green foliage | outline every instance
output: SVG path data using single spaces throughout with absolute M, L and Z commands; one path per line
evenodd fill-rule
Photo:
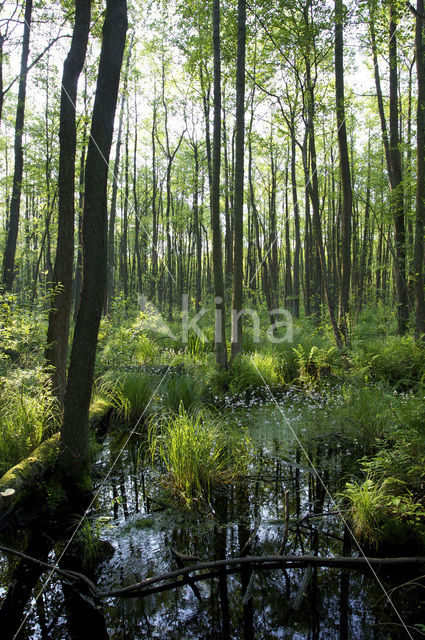
M 248 438 L 240 429 L 236 432 L 213 417 L 205 408 L 189 414 L 181 406 L 178 414 L 167 415 L 152 421 L 149 430 L 149 442 L 150 452 L 153 460 L 159 460 L 167 472 L 166 484 L 188 507 L 208 499 L 214 486 L 231 482 L 247 461 L 250 446 Z
M 0 392 L 0 475 L 4 474 L 7 470 L 25 458 L 47 437 L 53 434 L 59 426 L 56 402 L 47 386 L 35 391 L 23 383 L 19 386 L 5 383 Z
M 325 373 L 329 373 L 331 369 L 331 361 L 336 352 L 336 348 L 332 347 L 326 350 L 313 345 L 309 350 L 302 344 L 298 344 L 294 349 L 298 371 L 298 379 L 303 384 L 315 384 Z
M 334 408 L 333 415 L 336 424 L 340 424 L 343 432 L 349 433 L 354 440 L 358 442 L 365 452 L 369 452 L 375 445 L 377 439 L 382 437 L 390 425 L 392 416 L 390 404 L 391 396 L 388 388 L 351 384 L 343 386 L 342 395 L 342 404 Z
M 100 517 L 93 519 L 85 518 L 78 530 L 75 539 L 82 561 L 83 569 L 92 570 L 102 560 L 105 554 L 105 546 L 101 539 L 101 534 L 105 528 L 109 526 L 109 517 Z
M 187 411 L 193 407 L 199 400 L 202 394 L 203 386 L 199 378 L 195 378 L 186 374 L 174 374 L 167 377 L 161 387 L 162 395 L 162 404 L 167 409 L 178 413 L 181 406 Z
M 354 532 L 357 538 L 368 545 L 375 548 L 382 546 L 390 547 L 403 545 L 413 541 L 413 535 L 417 542 L 418 532 L 414 530 L 417 525 L 423 525 L 425 517 L 425 510 L 424 505 L 417 501 L 410 491 L 406 490 L 403 482 L 392 478 L 380 482 L 368 476 L 363 483 L 347 483 L 345 491 L 342 495 L 348 503 Z
M 147 416 L 153 400 L 154 390 L 153 381 L 150 376 L 140 371 L 129 371 L 127 372 L 110 372 L 98 380 L 97 385 L 97 391 L 95 397 L 97 403 L 101 402 L 104 407 L 109 406 L 113 408 L 114 415 L 121 421 L 131 423 L 143 416 Z
M 361 371 L 365 379 L 380 380 L 385 380 L 392 385 L 396 385 L 400 388 L 411 388 L 417 386 L 418 382 L 424 380 L 425 374 L 425 347 L 410 336 L 390 336 L 385 339 L 370 339 L 363 342 L 360 346 L 360 351 L 354 354 L 354 363 Z
M 247 356 L 239 355 L 230 362 L 229 367 L 227 371 L 221 370 L 216 371 L 212 380 L 212 385 L 213 389 L 216 393 L 229 392 L 231 396 L 236 396 L 248 391 L 252 391 L 259 388 L 275 387 L 283 382 L 283 376 L 280 370 L 279 361 L 276 357 L 269 353 L 262 353 L 256 352 Z
M 403 397 L 393 404 L 391 416 L 401 422 L 395 427 L 393 422 L 376 441 L 376 451 L 373 456 L 362 459 L 361 466 L 366 475 L 366 479 L 362 484 L 354 483 L 347 484 L 345 495 L 350 504 L 350 511 L 354 526 L 360 538 L 375 546 L 407 543 L 410 537 L 412 543 L 421 541 L 423 526 L 425 519 L 425 506 L 423 498 L 423 488 L 425 480 L 425 433 L 422 421 L 418 430 L 414 427 L 424 410 L 422 398 L 410 397 L 408 401 Z

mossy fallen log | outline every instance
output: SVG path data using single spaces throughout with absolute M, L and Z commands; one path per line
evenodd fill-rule
M 10 526 L 24 526 L 32 521 L 36 513 L 45 509 L 48 491 L 44 480 L 52 473 L 58 455 L 60 434 L 58 432 L 45 441 L 38 447 L 25 459 L 13 467 L 0 478 L 0 530 Z

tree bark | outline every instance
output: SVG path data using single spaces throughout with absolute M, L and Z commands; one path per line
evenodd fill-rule
M 246 33 L 246 0 L 238 0 L 238 37 L 236 91 L 236 144 L 235 165 L 234 212 L 233 276 L 232 315 L 232 334 L 231 355 L 233 359 L 242 349 L 242 320 L 243 286 L 243 216 L 244 194 L 244 143 L 245 113 L 245 55 Z
M 220 180 L 221 148 L 221 72 L 220 49 L 220 0 L 213 0 L 213 42 L 214 64 L 214 114 L 211 195 L 211 219 L 214 284 L 215 306 L 215 356 L 216 362 L 220 367 L 227 368 L 227 350 L 225 334 L 225 308 L 223 266 L 222 237 L 220 219 Z
M 9 224 L 3 260 L 3 272 L 2 277 L 3 285 L 6 291 L 12 290 L 15 273 L 15 257 L 18 233 L 23 172 L 23 134 L 25 111 L 27 76 L 31 22 L 33 4 L 32 0 L 27 0 L 25 7 L 23 40 L 16 116 L 15 125 L 15 132 L 14 151 L 15 155 L 12 194 L 10 205 Z
M 96 92 L 87 157 L 85 177 L 85 197 L 82 234 L 83 238 L 83 278 L 80 304 L 75 327 L 65 399 L 58 462 L 58 470 L 64 484 L 72 492 L 86 494 L 89 489 L 87 482 L 89 466 L 89 440 L 88 417 L 92 386 L 99 326 L 105 297 L 107 257 L 107 192 L 108 164 L 111 146 L 119 83 L 127 26 L 127 9 L 126 0 L 107 0 Z
M 130 57 L 131 55 L 131 45 L 128 52 L 125 71 L 123 91 L 122 92 L 115 155 L 113 174 L 112 192 L 111 199 L 109 220 L 108 241 L 107 268 L 107 286 L 105 306 L 106 308 L 106 313 L 109 313 L 111 302 L 114 296 L 115 290 L 115 227 L 117 203 L 118 185 L 118 181 L 120 162 L 122 138 L 122 132 L 124 116 L 125 103 L 127 96 L 127 87 Z
M 416 62 L 418 87 L 417 110 L 417 171 L 416 194 L 416 213 L 413 269 L 415 297 L 415 337 L 423 339 L 425 331 L 425 310 L 423 272 L 424 252 L 425 193 L 425 67 L 424 22 L 417 15 L 416 20 Z M 424 0 L 417 0 L 417 9 L 419 16 L 424 16 Z
M 75 0 L 75 22 L 70 51 L 64 64 L 62 81 L 59 136 L 60 144 L 58 190 L 58 235 L 56 256 L 54 270 L 54 288 L 50 309 L 45 356 L 46 366 L 51 370 L 52 389 L 62 408 L 66 384 L 66 374 L 70 317 L 71 313 L 74 258 L 75 179 L 76 132 L 75 110 L 78 80 L 84 64 L 88 41 L 91 11 L 91 0 Z
M 336 119 L 338 135 L 339 159 L 343 200 L 342 204 L 341 237 L 341 260 L 342 264 L 341 273 L 340 304 L 340 318 L 343 329 L 347 339 L 345 327 L 346 323 L 346 315 L 349 311 L 351 259 L 352 189 L 345 118 L 343 43 L 343 5 L 342 0 L 335 0 L 335 84 L 336 106 Z
M 390 68 L 389 72 L 390 82 L 390 151 L 392 183 L 391 188 L 391 202 L 394 221 L 395 263 L 395 275 L 397 299 L 398 332 L 403 335 L 407 330 L 409 314 L 407 285 L 406 280 L 406 246 L 404 204 L 404 190 L 399 135 L 398 85 L 396 22 L 394 7 L 390 4 L 389 53 Z

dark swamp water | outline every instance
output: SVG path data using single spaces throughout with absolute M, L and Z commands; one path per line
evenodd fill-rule
M 356 468 L 356 461 L 361 455 L 361 442 L 356 452 L 343 435 L 325 434 L 326 408 L 316 399 L 293 394 L 280 398 L 278 405 L 256 399 L 223 410 L 248 430 L 254 442 L 253 460 L 247 476 L 213 494 L 207 507 L 189 512 L 174 501 L 164 502 L 163 477 L 140 457 L 140 435 L 135 434 L 100 491 L 95 515 L 83 535 L 89 538 L 93 530 L 112 546 L 111 554 L 98 568 L 96 577 L 99 588 L 106 591 L 134 584 L 150 577 L 174 571 L 182 562 L 186 565 L 234 557 L 276 555 L 358 556 L 359 552 L 323 486 L 333 495 L 342 489 Z M 396 589 L 391 596 L 405 628 L 369 569 L 362 571 L 320 567 L 279 568 L 251 571 L 248 566 L 244 571 L 216 577 L 141 597 L 104 599 L 97 607 L 104 617 L 108 634 L 112 640 L 237 639 L 329 639 L 350 640 L 418 638 L 424 634 L 413 626 L 425 622 L 424 591 L 416 587 Z M 68 629 L 68 616 L 84 618 L 85 613 L 77 601 L 64 607 L 62 583 L 54 576 L 37 603 L 33 600 L 22 638 L 67 639 L 72 637 Z M 116 432 L 110 435 L 96 466 L 100 482 L 127 436 Z M 379 579 L 387 592 L 416 576 L 400 570 L 389 572 L 379 571 Z M 292 430 L 298 435 L 320 477 L 311 467 Z M 106 637 L 104 630 L 86 635 L 91 640 Z M 181 560 L 175 552 L 193 558 Z M 5 584 L 0 595 L 7 593 Z

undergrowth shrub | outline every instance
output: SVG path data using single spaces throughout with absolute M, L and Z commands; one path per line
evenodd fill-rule
M 360 370 L 365 379 L 380 380 L 385 380 L 390 384 L 402 389 L 406 389 L 414 387 L 425 378 L 425 347 L 410 336 L 390 336 L 384 339 L 370 339 L 363 342 L 359 349 L 354 355 L 354 361 Z
M 400 427 L 392 429 L 377 441 L 377 450 L 374 456 L 362 458 L 361 467 L 367 479 L 363 482 L 348 483 L 343 495 L 349 504 L 351 517 L 355 531 L 360 538 L 372 546 L 394 547 L 412 544 L 424 545 L 425 501 L 424 489 L 425 481 L 425 431 L 419 432 L 409 427 Z
M 389 478 L 379 481 L 368 476 L 363 483 L 347 483 L 343 496 L 348 505 L 354 533 L 359 541 L 374 549 L 383 548 L 396 551 L 405 546 L 415 544 L 423 544 L 424 540 L 422 530 L 425 519 L 425 506 L 416 500 L 414 495 L 405 487 L 404 483 L 393 478 Z
M 9 384 L 4 384 L 0 394 L 0 475 L 4 474 L 7 470 L 27 457 L 46 438 L 53 434 L 59 427 L 59 422 L 56 401 L 51 394 L 47 385 L 36 389 L 29 389 L 22 385 L 18 387 L 13 387 Z

